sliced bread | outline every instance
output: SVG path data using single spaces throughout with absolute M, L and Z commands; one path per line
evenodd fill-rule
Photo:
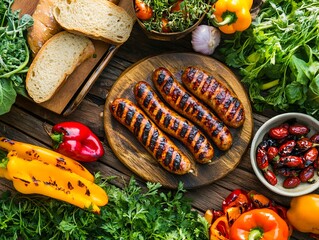
M 49 100 L 54 94 L 63 84 L 67 78 L 75 69 L 79 65 L 88 58 L 93 56 L 95 49 L 93 43 L 89 38 L 64 31 L 58 33 L 48 40 L 42 47 L 32 62 L 28 71 L 26 79 L 26 88 L 29 95 L 35 102 L 40 103 Z
M 113 44 L 122 44 L 129 38 L 134 22 L 133 18 L 121 7 L 107 0 L 58 0 L 53 9 L 54 16 L 57 22 L 67 31 L 87 36 L 91 38 L 101 40 Z

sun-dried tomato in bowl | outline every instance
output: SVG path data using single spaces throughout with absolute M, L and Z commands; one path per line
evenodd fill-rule
M 253 169 L 260 181 L 269 189 L 279 194 L 286 196 L 297 196 L 309 193 L 313 191 L 319 187 L 319 180 L 318 172 L 319 168 L 318 159 L 318 143 L 319 122 L 312 117 L 301 113 L 286 113 L 274 117 L 265 122 L 257 131 L 252 142 L 250 156 Z

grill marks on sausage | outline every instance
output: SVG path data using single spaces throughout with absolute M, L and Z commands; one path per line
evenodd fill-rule
M 237 122 L 243 122 L 244 120 L 244 115 L 245 117 L 244 111 L 245 110 L 241 108 L 238 113 L 236 119 Z
M 189 161 L 177 148 L 172 141 L 171 141 L 157 128 L 155 124 L 150 121 L 135 104 L 128 100 L 119 98 L 114 100 L 110 105 L 110 110 L 112 114 L 117 120 L 131 131 L 143 145 L 160 163 L 164 168 L 174 173 L 179 174 L 184 174 L 190 171 L 191 166 Z
M 171 77 L 167 79 L 163 87 L 163 89 L 166 95 L 167 94 L 170 92 L 170 91 L 173 85 L 173 78 Z
M 118 116 L 122 116 L 123 114 L 123 112 L 125 108 L 125 104 L 124 103 L 120 103 L 118 106 L 117 110 L 116 111 L 116 115 Z
M 164 149 L 166 145 L 166 140 L 165 138 L 161 138 L 159 141 L 159 143 L 155 153 L 156 158 L 158 159 L 162 156 Z M 168 165 L 166 164 L 165 164 L 166 166 Z
M 169 166 L 170 163 L 173 155 L 173 151 L 175 151 L 171 148 L 169 148 L 166 154 L 165 161 L 164 159 L 164 164 L 165 166 Z
M 150 85 L 146 82 L 140 80 L 135 86 L 134 92 L 136 100 L 138 103 L 149 116 L 152 120 L 156 122 L 159 127 L 164 131 L 184 143 L 192 153 L 197 161 L 201 163 L 205 163 L 211 161 L 214 153 L 214 149 L 207 139 L 200 130 L 186 119 L 180 116 L 176 113 L 170 110 L 160 99 Z M 151 95 L 152 100 L 148 101 Z
M 215 116 L 203 105 L 194 97 L 189 93 L 174 79 L 172 75 L 167 69 L 160 67 L 153 72 L 152 80 L 154 84 L 165 100 L 178 112 L 183 115 L 187 118 L 189 118 L 203 128 L 207 132 L 219 149 L 226 150 L 230 148 L 232 144 L 232 137 L 230 132 L 228 128 Z M 190 69 L 189 75 L 195 74 Z M 208 85 L 205 87 L 208 88 Z
M 144 129 L 142 132 L 143 133 L 142 136 L 142 141 L 143 145 L 146 145 L 150 132 L 151 128 L 152 128 L 152 126 L 150 122 L 146 122 Z
M 164 120 L 164 126 L 167 128 L 169 125 L 172 118 L 170 115 L 166 114 Z
M 158 122 L 162 117 L 163 113 L 161 109 L 160 108 L 156 115 L 156 117 L 155 117 Z
M 157 140 L 159 136 L 158 130 L 155 129 L 152 135 L 150 140 L 149 149 L 153 152 L 156 145 Z
M 181 93 L 180 91 L 176 92 L 178 91 L 174 91 L 173 94 L 175 95 L 172 95 L 173 99 L 176 99 L 177 101 L 178 97 L 180 97 L 182 95 L 181 100 L 179 104 L 179 107 L 182 109 L 184 109 L 185 106 L 188 101 L 189 97 L 190 97 L 187 93 L 183 95 Z M 177 94 L 178 93 L 178 96 Z
M 144 119 L 142 114 L 138 114 L 136 117 L 136 121 L 134 125 L 134 129 L 133 131 L 134 135 L 135 135 L 137 136 L 140 130 L 140 127 L 143 120 Z
M 234 127 L 238 127 L 242 125 L 245 117 L 244 114 L 244 110 L 242 104 L 238 98 L 222 83 L 217 80 L 200 69 L 195 67 L 187 67 L 182 76 L 182 80 L 188 89 L 199 98 L 207 103 L 228 126 Z
M 175 158 L 175 160 L 173 164 L 173 167 L 176 168 L 181 164 L 181 155 L 179 154 L 177 154 Z
M 129 109 L 125 117 L 125 120 L 126 124 L 130 125 L 134 114 L 135 114 L 135 110 L 133 109 Z

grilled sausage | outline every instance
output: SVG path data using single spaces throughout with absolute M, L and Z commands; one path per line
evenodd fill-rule
M 202 163 L 206 163 L 211 161 L 214 154 L 214 150 L 212 146 L 205 136 L 196 126 L 170 109 L 160 100 L 158 96 L 153 90 L 151 86 L 147 82 L 141 81 L 135 85 L 134 92 L 135 98 L 140 107 L 144 110 L 151 119 L 151 120 L 157 124 L 159 128 L 168 134 L 175 138 L 179 140 L 191 151 L 197 162 Z
M 152 80 L 155 86 L 167 103 L 174 109 L 186 118 L 187 118 L 202 128 L 208 135 L 220 150 L 227 150 L 231 147 L 232 143 L 232 137 L 231 133 L 224 123 L 217 118 L 210 110 L 201 103 L 184 88 L 174 77 L 169 70 L 161 67 L 153 71 Z
M 167 136 L 144 114 L 134 103 L 127 99 L 117 98 L 108 106 L 113 116 L 122 124 L 131 131 L 140 142 L 147 150 L 161 165 L 165 169 L 175 174 L 182 175 L 190 172 L 191 168 L 191 164 L 189 160 Z
M 188 90 L 211 107 L 223 122 L 228 126 L 236 128 L 241 126 L 244 122 L 245 116 L 244 108 L 241 102 L 234 93 L 229 90 L 224 84 L 215 79 L 215 78 L 199 68 L 190 66 L 185 69 L 181 77 L 182 81 Z

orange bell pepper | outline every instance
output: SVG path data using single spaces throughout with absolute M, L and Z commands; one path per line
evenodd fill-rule
M 252 19 L 250 12 L 253 2 L 253 0 L 219 0 L 215 3 L 214 8 L 215 9 L 214 16 L 215 16 L 214 23 L 223 33 L 230 34 L 234 33 L 237 31 L 243 31 L 247 29 L 251 25 Z
M 262 208 L 260 209 L 254 209 L 250 211 L 243 213 L 233 224 L 230 229 L 230 239 L 233 240 L 287 240 L 289 237 L 289 231 L 287 223 L 276 213 L 272 210 L 267 208 Z

